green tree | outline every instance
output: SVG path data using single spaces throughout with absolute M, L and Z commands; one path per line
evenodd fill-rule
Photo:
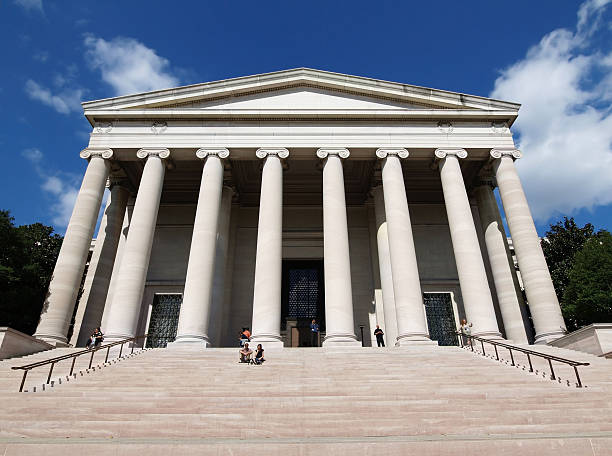
M 62 241 L 62 236 L 54 233 L 52 227 L 38 223 L 16 227 L 13 219 L 8 211 L 0 211 L 0 326 L 8 326 L 31 335 L 35 330 Z
M 542 240 L 541 244 L 557 296 L 560 302 L 562 302 L 565 289 L 567 285 L 569 277 L 569 273 L 572 268 L 576 253 L 580 251 L 585 242 L 594 235 L 594 226 L 588 223 L 581 227 L 576 224 L 573 218 L 564 217 L 564 219 L 551 226 Z
M 573 266 L 569 274 L 569 279 L 564 294 L 563 299 L 566 317 L 573 326 L 579 327 L 593 323 L 606 322 L 612 321 L 612 235 L 606 231 L 601 231 L 586 242 L 583 247 L 575 256 Z

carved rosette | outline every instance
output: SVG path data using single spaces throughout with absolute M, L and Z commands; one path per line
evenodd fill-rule
M 162 159 L 166 159 L 170 157 L 170 151 L 165 148 L 151 149 L 141 149 L 137 151 L 137 157 L 141 159 L 145 159 L 151 156 L 156 156 Z
M 503 157 L 501 156 L 509 156 L 514 160 L 516 160 L 522 158 L 522 153 L 517 149 L 492 149 L 490 152 L 490 156 L 494 159 L 499 159 Z
M 196 151 L 196 157 L 200 159 L 205 159 L 209 156 L 216 156 L 221 159 L 225 159 L 229 157 L 230 153 L 228 149 L 224 148 L 201 148 Z
M 261 159 L 265 158 L 272 155 L 277 156 L 281 159 L 285 159 L 289 157 L 289 151 L 285 148 L 261 148 L 256 151 L 256 156 Z
M 80 157 L 89 161 L 93 157 L 100 157 L 104 159 L 110 159 L 113 157 L 113 153 L 112 149 L 92 149 L 88 148 L 81 151 L 80 153 Z
M 436 149 L 434 153 L 435 157 L 438 159 L 444 159 L 448 156 L 454 156 L 458 158 L 459 159 L 463 159 L 467 157 L 468 155 L 467 151 L 464 149 Z
M 349 149 L 343 148 L 319 148 L 316 153 L 317 157 L 321 159 L 326 159 L 329 155 L 336 156 L 342 159 L 347 159 L 350 155 Z
M 409 154 L 409 151 L 403 148 L 380 148 L 376 150 L 376 156 L 381 159 L 385 159 L 388 155 L 396 156 L 402 159 L 408 158 Z

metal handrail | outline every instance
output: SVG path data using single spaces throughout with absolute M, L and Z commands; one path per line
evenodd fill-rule
M 69 375 L 70 377 L 73 373 L 76 359 L 80 356 L 86 354 L 91 354 L 88 369 L 91 368 L 95 352 L 106 349 L 106 354 L 104 363 L 108 362 L 110 350 L 113 346 L 121 345 L 118 358 L 121 358 L 124 344 L 131 342 L 135 342 L 140 339 L 148 337 L 146 334 L 121 340 L 96 347 L 92 349 L 86 349 L 78 352 L 56 357 L 41 361 L 21 366 L 16 366 L 12 367 L 12 370 L 23 370 L 24 372 L 20 386 L 19 392 L 23 392 L 23 388 L 25 383 L 28 372 L 33 369 L 39 367 L 49 364 L 51 364 L 47 379 L 46 384 L 50 383 L 53 370 L 54 367 L 57 362 L 72 358 L 72 362 Z M 134 345 L 131 346 L 131 355 L 134 351 Z
M 529 364 L 529 372 L 534 372 L 531 356 L 535 356 L 543 358 L 547 360 L 551 371 L 551 380 L 557 380 L 554 371 L 552 361 L 563 363 L 572 366 L 574 370 L 577 382 L 575 387 L 582 388 L 582 384 L 577 367 L 591 365 L 587 362 L 580 362 L 524 348 L 511 345 L 494 340 L 481 338 L 481 337 L 471 335 L 460 332 L 453 333 L 458 336 L 459 342 L 462 348 L 465 346 L 464 339 L 470 340 L 470 348 L 474 352 L 474 345 L 473 341 L 480 341 L 483 355 L 486 356 L 484 345 L 486 343 L 493 345 L 497 361 L 500 361 L 499 355 L 497 347 L 506 348 L 509 352 L 512 366 L 516 366 L 512 350 L 526 354 Z

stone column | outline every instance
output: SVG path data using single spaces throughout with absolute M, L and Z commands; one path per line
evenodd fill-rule
M 223 310 L 226 294 L 226 271 L 228 264 L 228 256 L 230 233 L 230 225 L 232 202 L 234 192 L 232 188 L 228 186 L 224 186 L 222 191 L 220 213 L 217 234 L 215 260 L 215 269 L 213 282 L 212 301 L 212 305 L 210 317 L 210 334 L 211 341 L 214 346 L 220 346 L 221 334 L 224 321 L 223 316 Z
M 37 329 L 34 336 L 50 343 L 67 344 L 67 334 L 81 282 L 107 179 L 110 169 L 109 159 L 113 156 L 113 151 L 109 149 L 102 150 L 86 149 L 79 155 L 89 161 L 64 238 L 45 300 Z
M 84 290 L 79 303 L 71 343 L 75 346 L 84 346 L 94 329 L 101 326 L 101 322 L 118 245 L 129 193 L 123 181 L 119 178 L 111 177 L 108 184 L 110 191 L 98 232 L 95 249 L 92 256 L 84 284 Z
M 108 320 L 108 316 L 110 313 L 110 309 L 112 305 L 114 293 L 119 275 L 119 271 L 127 238 L 132 209 L 127 206 L 123 218 L 123 222 L 120 233 L 120 237 L 115 258 L 114 261 L 113 268 L 107 293 L 101 323 L 102 332 L 106 335 L 106 323 Z M 132 202 L 132 207 L 133 209 L 133 200 Z
M 264 160 L 260 198 L 254 288 L 252 328 L 252 340 L 254 344 L 261 343 L 268 347 L 283 347 L 283 342 L 280 335 L 281 303 L 282 259 L 282 248 L 283 170 L 281 160 L 289 157 L 289 151 L 285 149 L 259 149 L 256 153 L 257 157 Z
M 535 338 L 535 343 L 547 343 L 560 337 L 566 333 L 566 327 L 546 262 L 541 247 L 540 242 L 521 183 L 513 161 L 521 157 L 521 153 L 514 149 L 493 149 L 490 154 L 494 160 L 494 169 L 500 194 L 517 259 L 536 333 Z
M 412 230 L 400 158 L 408 158 L 408 151 L 404 149 L 378 149 L 376 153 L 377 157 L 383 159 L 382 175 L 384 194 L 384 205 L 388 231 L 388 238 L 397 324 L 397 340 L 396 345 L 409 345 L 415 342 L 429 341 L 429 337 L 426 324 L 425 310 L 423 302 Z
M 215 260 L 215 250 L 222 190 L 224 168 L 222 160 L 229 156 L 229 151 L 225 149 L 200 149 L 195 153 L 199 159 L 203 159 L 204 163 L 190 251 L 183 300 L 180 311 L 176 340 L 175 344 L 194 343 L 200 345 L 205 348 L 211 345 L 208 333 Z
M 434 154 L 439 160 L 439 168 L 452 243 L 467 320 L 473 324 L 472 334 L 489 338 L 501 338 L 496 318 L 483 260 L 458 158 L 467 158 L 467 152 L 462 149 L 437 149 Z
M 524 304 L 522 297 L 518 294 L 513 275 L 514 265 L 510 263 L 509 252 L 506 235 L 491 184 L 485 181 L 475 189 L 474 194 L 476 198 L 488 255 L 505 331 L 506 338 L 516 343 L 527 344 L 528 340 L 521 311 Z
M 333 346 L 360 345 L 354 333 L 354 324 L 348 230 L 343 171 L 341 160 L 348 158 L 350 154 L 347 149 L 326 148 L 317 150 L 317 156 L 324 160 L 323 171 L 323 212 L 324 246 L 325 313 L 326 321 L 326 334 L 323 346 Z
M 384 319 L 385 327 L 385 339 L 388 346 L 396 345 L 398 333 L 392 273 L 388 235 L 388 225 L 386 220 L 384 195 L 382 186 L 378 186 L 371 190 L 374 198 L 376 226 L 376 234 L 378 257 L 378 263 L 382 293 Z
M 140 149 L 137 154 L 138 158 L 146 159 L 138 191 L 120 267 L 112 303 L 106 323 L 106 341 L 116 340 L 135 336 L 141 309 L 142 299 L 149 262 L 161 196 L 165 172 L 165 161 L 170 155 L 169 149 Z

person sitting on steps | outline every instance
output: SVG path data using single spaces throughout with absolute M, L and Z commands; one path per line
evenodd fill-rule
M 99 327 L 95 328 L 92 334 L 88 340 L 86 344 L 87 349 L 91 348 L 95 348 L 99 346 L 103 341 L 104 340 L 104 336 Z
M 265 361 L 264 354 L 264 350 L 261 344 L 258 344 L 257 347 L 255 355 L 255 364 L 260 365 Z
M 244 347 L 239 351 L 240 357 L 240 362 L 243 363 L 250 363 L 252 360 L 252 356 L 253 352 L 249 347 L 249 346 L 248 342 L 245 342 Z

